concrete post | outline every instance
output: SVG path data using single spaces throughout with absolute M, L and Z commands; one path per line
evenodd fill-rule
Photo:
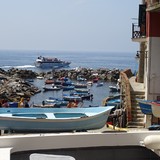
M 137 82 L 142 83 L 144 82 L 144 69 L 145 55 L 146 46 L 145 43 L 140 43 L 140 51 L 139 66 L 138 73 Z

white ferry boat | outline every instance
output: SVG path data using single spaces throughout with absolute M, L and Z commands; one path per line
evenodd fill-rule
M 35 64 L 36 66 L 37 67 L 46 69 L 47 68 L 55 69 L 58 68 L 69 67 L 69 66 L 71 62 L 61 60 L 57 58 L 52 58 L 39 56 L 36 60 Z

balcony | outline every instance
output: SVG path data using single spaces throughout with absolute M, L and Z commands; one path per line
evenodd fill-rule
M 148 8 L 147 6 L 147 11 L 153 11 L 160 12 L 160 0 L 147 0 Z
M 145 42 L 146 40 L 146 31 L 145 26 L 138 27 L 140 26 L 138 24 L 134 24 L 133 22 L 132 27 L 132 41 L 135 42 Z

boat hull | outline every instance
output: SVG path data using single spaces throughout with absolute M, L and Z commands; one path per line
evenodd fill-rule
M 3 130 L 12 130 L 31 131 L 36 131 L 34 132 L 41 131 L 75 131 L 88 130 L 93 129 L 97 129 L 101 128 L 105 125 L 107 120 L 110 113 L 111 107 L 107 109 L 103 107 L 99 107 L 93 108 L 75 108 L 74 109 L 60 108 L 51 109 L 51 108 L 46 109 L 40 108 L 32 108 L 33 110 L 23 108 L 19 109 L 12 109 L 0 110 L 0 129 Z M 44 117 L 48 114 L 51 118 L 46 118 Z M 54 115 L 55 118 L 51 117 Z M 45 112 L 47 114 L 44 114 L 44 110 Z M 98 114 L 95 112 L 99 112 Z M 6 113 L 1 113 L 4 112 Z M 6 116 L 9 115 L 11 116 Z
M 152 112 L 155 117 L 160 118 L 160 103 L 152 102 L 151 109 L 152 107 Z
M 151 101 L 147 101 L 146 99 L 146 101 L 144 100 L 142 101 L 141 102 L 140 100 L 139 105 L 143 114 L 149 115 L 153 115 L 152 114 Z
M 37 62 L 35 63 L 36 67 L 37 67 L 45 69 L 50 68 L 54 69 L 58 68 L 69 67 L 70 63 L 71 62 Z

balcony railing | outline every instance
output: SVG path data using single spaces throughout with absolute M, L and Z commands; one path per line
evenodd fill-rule
M 160 0 L 147 0 L 147 2 L 148 6 L 152 6 L 160 3 Z
M 134 24 L 133 22 L 132 27 L 132 39 L 141 38 L 145 38 L 146 36 L 146 32 L 145 25 L 143 28 L 142 26 L 140 27 L 139 28 L 138 24 Z

